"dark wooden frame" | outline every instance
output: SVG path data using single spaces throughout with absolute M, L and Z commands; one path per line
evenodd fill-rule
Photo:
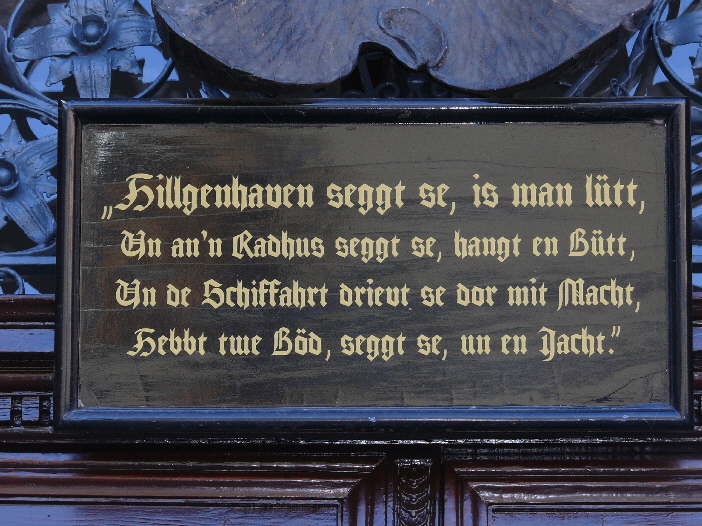
M 292 437 L 331 441 L 371 438 L 382 441 L 402 438 L 451 440 L 468 436 L 546 434 L 568 435 L 579 430 L 599 434 L 657 434 L 692 430 L 692 383 L 690 357 L 689 201 L 689 142 L 687 102 L 680 99 L 659 99 L 579 102 L 565 99 L 535 101 L 358 102 L 286 103 L 271 101 L 227 105 L 210 101 L 132 101 L 125 103 L 112 101 L 68 102 L 61 107 L 60 162 L 63 184 L 59 214 L 60 228 L 58 318 L 56 349 L 55 422 L 59 430 L 131 436 L 165 437 L 174 435 L 252 438 Z M 226 409 L 78 408 L 78 272 L 80 228 L 78 169 L 81 162 L 80 140 L 83 123 L 109 124 L 239 122 L 271 122 L 313 123 L 420 122 L 665 122 L 667 126 L 667 218 L 669 245 L 668 269 L 670 298 L 669 368 L 672 404 L 668 406 L 588 407 L 538 407 L 324 408 L 256 408 Z

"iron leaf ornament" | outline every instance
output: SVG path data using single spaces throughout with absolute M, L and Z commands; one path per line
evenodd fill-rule
M 682 15 L 675 19 L 662 22 L 658 27 L 658 35 L 660 39 L 674 46 L 696 43 L 701 44 L 694 61 L 692 65 L 692 69 L 699 69 L 702 65 L 702 11 L 693 11 Z
M 600 51 L 619 42 L 618 34 L 633 31 L 638 18 L 651 7 L 651 0 L 322 0 L 153 0 L 155 12 L 163 23 L 163 35 L 175 57 L 198 75 L 231 87 L 244 87 L 259 80 L 283 85 L 304 86 L 328 84 L 350 73 L 355 66 L 359 52 L 375 45 L 389 49 L 401 62 L 414 69 L 426 68 L 435 79 L 455 88 L 482 92 L 519 86 L 543 76 L 564 64 L 573 63 L 584 50 L 601 47 Z M 215 76 L 207 73 L 218 61 L 221 65 Z
M 47 4 L 50 24 L 27 30 L 11 41 L 10 50 L 17 60 L 37 60 L 50 57 L 51 61 L 46 85 L 49 86 L 74 75 L 80 97 L 101 98 L 109 97 L 110 93 L 112 69 L 139 75 L 143 72 L 133 52 L 133 46 L 152 46 L 161 44 L 153 18 L 134 12 L 134 0 L 71 0 L 65 4 Z
M 28 142 L 23 139 L 14 119 L 0 138 L 0 228 L 6 224 L 7 218 L 12 219 L 34 243 L 40 246 L 46 245 L 54 240 L 56 232 L 56 222 L 53 214 L 47 203 L 56 197 L 57 182 L 50 172 L 57 162 L 57 135 L 51 134 L 37 140 Z

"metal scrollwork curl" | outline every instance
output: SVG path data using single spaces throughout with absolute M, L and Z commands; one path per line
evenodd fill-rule
M 4 282 L 8 278 L 16 283 L 15 290 L 11 293 L 16 295 L 25 294 L 26 290 L 25 282 L 21 275 L 15 271 L 9 268 L 0 268 L 0 283 Z M 5 293 L 4 287 L 0 287 L 0 293 Z

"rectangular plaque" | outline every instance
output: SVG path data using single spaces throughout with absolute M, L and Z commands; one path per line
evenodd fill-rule
M 624 101 L 617 102 L 479 103 L 471 101 L 217 105 L 207 103 L 73 102 L 63 105 L 63 180 L 60 320 L 57 419 L 60 428 L 149 434 L 176 431 L 234 436 L 407 436 L 453 438 L 487 430 L 518 432 L 572 430 L 645 432 L 690 428 L 687 125 L 684 100 Z

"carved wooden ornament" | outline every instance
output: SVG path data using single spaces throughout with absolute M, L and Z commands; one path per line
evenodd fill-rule
M 526 2 L 517 0 L 401 0 L 266 0 L 153 0 L 157 13 L 169 28 L 176 58 L 184 59 L 197 69 L 203 52 L 236 72 L 227 71 L 221 81 L 232 80 L 232 72 L 289 85 L 318 85 L 330 83 L 350 73 L 355 66 L 360 46 L 375 43 L 388 49 L 402 62 L 413 69 L 426 67 L 434 78 L 454 87 L 478 91 L 498 90 L 525 83 L 547 73 L 618 28 L 632 29 L 637 16 L 651 6 L 651 0 L 535 0 Z

